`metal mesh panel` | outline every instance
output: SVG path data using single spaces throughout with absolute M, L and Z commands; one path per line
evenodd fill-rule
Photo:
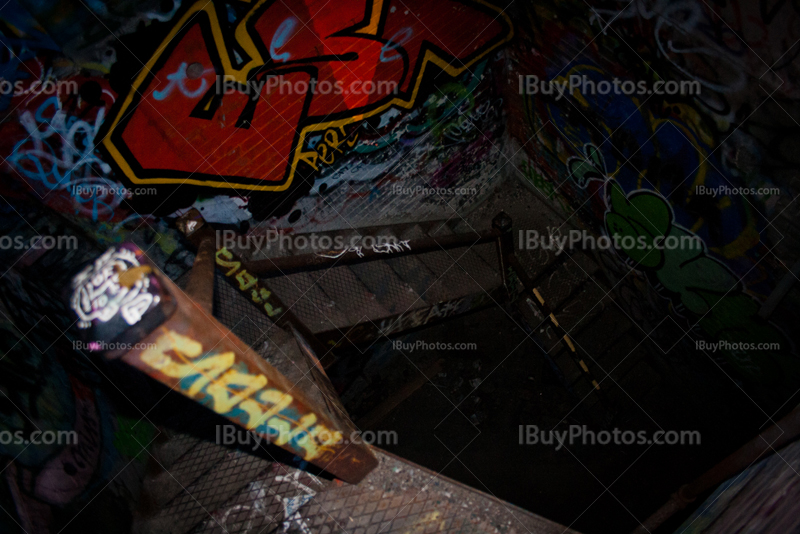
M 339 533 L 367 534 L 413 532 L 493 533 L 500 531 L 521 531 L 533 533 L 570 532 L 563 527 L 414 465 L 376 451 L 380 461 L 379 467 L 357 486 L 318 477 L 304 470 L 234 451 L 226 454 L 209 467 L 201 461 L 202 456 L 187 455 L 204 468 L 204 474 L 173 498 L 163 510 L 139 529 L 143 534 L 168 533 L 217 534 L 260 533 Z
M 219 270 L 215 270 L 214 291 L 214 311 L 215 317 L 238 337 L 266 358 L 271 350 L 271 339 L 278 334 L 276 327 L 268 317 L 233 287 Z
M 340 266 L 324 270 L 308 273 L 315 285 L 321 288 L 345 313 L 351 325 L 368 320 L 376 320 L 390 315 L 389 311 L 380 303 L 376 295 L 368 290 L 349 266 Z
M 230 451 L 220 446 L 204 442 L 203 450 L 217 449 L 205 456 L 195 456 L 195 449 L 188 453 L 193 457 L 187 461 L 195 472 L 202 470 L 202 476 L 196 479 L 192 484 L 182 485 L 181 490 L 161 511 L 158 516 L 150 521 L 150 532 L 179 533 L 185 532 L 205 519 L 211 511 L 216 509 L 244 486 L 256 475 L 270 465 L 269 461 L 238 451 Z M 218 460 L 208 467 L 204 460 L 210 454 Z
M 284 532 L 294 530 L 291 527 L 298 517 L 298 510 L 309 502 L 324 486 L 323 481 L 310 473 L 277 463 L 273 463 L 259 475 L 193 529 L 193 534 L 233 534 L 241 532 L 272 532 L 281 527 Z

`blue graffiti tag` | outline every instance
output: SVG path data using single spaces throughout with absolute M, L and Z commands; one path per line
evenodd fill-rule
M 164 90 L 160 91 L 157 90 L 153 92 L 153 97 L 157 100 L 161 101 L 171 94 L 172 90 L 177 86 L 181 93 L 188 98 L 196 98 L 202 95 L 207 89 L 208 85 L 206 79 L 200 79 L 201 83 L 199 87 L 193 91 L 190 91 L 185 84 L 188 78 L 186 73 L 187 67 L 187 63 L 183 62 L 174 73 L 168 75 L 167 78 L 170 82 Z
M 274 33 L 270 46 L 270 55 L 274 61 L 286 62 L 292 55 L 288 52 L 278 53 L 277 50 L 285 45 L 292 36 L 297 25 L 297 21 L 293 16 L 283 21 Z
M 395 33 L 381 49 L 380 58 L 380 62 L 392 62 L 403 57 L 398 53 L 387 54 L 402 47 L 413 35 L 413 31 L 410 27 L 406 27 Z
M 120 185 L 107 177 L 111 172 L 111 167 L 95 154 L 95 138 L 104 120 L 105 110 L 101 108 L 98 112 L 93 124 L 68 115 L 61 107 L 57 97 L 50 97 L 40 105 L 35 114 L 27 110 L 20 115 L 20 123 L 29 136 L 15 144 L 8 161 L 23 178 L 43 184 L 47 191 L 64 191 L 71 195 L 77 212 L 89 213 L 95 222 L 101 216 L 113 216 L 113 211 L 121 202 L 123 197 L 115 193 L 122 190 Z

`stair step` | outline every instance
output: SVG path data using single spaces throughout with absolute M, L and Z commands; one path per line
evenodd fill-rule
M 576 346 L 580 346 L 591 353 L 592 357 L 596 358 L 615 342 L 627 331 L 632 328 L 637 330 L 641 327 L 632 324 L 628 318 L 615 306 L 607 307 L 607 311 L 596 321 L 578 335 L 576 341 Z
M 397 259 L 388 253 L 385 260 L 352 265 L 351 269 L 355 272 L 370 291 L 376 295 L 383 306 L 393 314 L 403 313 L 412 309 L 423 307 L 427 304 L 426 300 L 422 297 L 415 286 L 411 284 L 389 263 L 389 259 Z M 377 227 L 365 235 L 365 239 L 373 239 L 377 243 L 390 241 L 395 242 L 400 241 L 398 234 L 401 228 L 389 227 Z M 423 291 L 430 286 L 423 286 Z M 405 264 L 413 265 L 412 261 Z
M 586 325 L 599 314 L 603 312 L 607 306 L 612 305 L 612 298 L 603 287 L 597 285 L 594 280 L 589 279 L 582 288 L 567 301 L 560 304 L 560 308 L 556 313 L 559 322 L 566 331 L 572 335 Z
M 437 281 L 437 277 L 417 256 L 404 256 L 402 257 L 388 259 L 386 263 L 398 276 L 414 289 L 415 293 L 420 297 L 420 304 L 431 304 L 447 300 L 447 295 L 443 284 Z
M 166 428 L 159 428 L 159 431 L 165 433 L 165 436 L 161 436 L 160 442 L 155 445 L 151 452 L 152 456 L 160 467 L 166 470 L 171 470 L 176 461 L 199 443 L 200 439 L 192 435 L 174 432 Z
M 345 314 L 349 321 L 349 325 L 360 323 L 366 320 L 374 321 L 392 315 L 387 309 L 381 305 L 376 296 L 359 279 L 349 266 L 340 266 L 308 273 L 311 278 L 340 308 Z
M 274 323 L 263 313 L 245 296 L 225 279 L 225 275 L 218 270 L 215 273 L 214 304 L 214 316 L 244 342 L 258 351 L 260 346 L 269 339 L 276 327 Z
M 352 271 L 357 275 L 370 292 L 374 294 L 383 307 L 393 314 L 403 313 L 411 309 L 420 307 L 425 305 L 425 301 L 421 299 L 414 289 L 398 276 L 392 268 L 383 261 L 375 261 L 351 266 Z
M 458 266 L 462 268 L 473 283 L 478 285 L 481 290 L 488 291 L 502 284 L 502 277 L 499 271 L 499 263 L 494 243 L 487 244 L 477 244 L 467 247 L 448 250 L 453 258 L 457 259 Z M 455 233 L 449 225 L 440 225 L 436 230 L 434 236 L 454 235 Z M 477 253 L 479 248 L 484 255 L 490 256 L 490 262 L 484 260 L 482 254 Z M 470 228 L 469 233 L 475 234 L 475 240 L 479 236 Z M 493 253 L 487 254 L 487 245 Z
M 459 258 L 459 249 L 451 249 L 421 254 L 416 256 L 434 275 L 435 279 L 431 286 L 439 285 L 435 290 L 435 294 L 442 294 L 446 296 L 438 301 L 449 300 L 461 297 L 480 291 L 480 287 L 457 265 L 455 260 Z M 418 225 L 402 233 L 400 237 L 404 240 L 411 240 L 427 237 L 422 227 Z M 439 223 L 432 229 L 435 230 L 443 223 Z M 425 298 L 430 302 L 431 298 Z M 427 295 L 427 291 L 423 296 Z
M 598 269 L 598 265 L 585 254 L 578 252 L 566 259 L 562 266 L 543 278 L 540 282 L 538 289 L 551 309 L 555 310 L 566 300 L 575 289 Z
M 320 271 L 316 273 L 300 273 L 267 279 L 267 284 L 279 297 L 291 312 L 295 314 L 301 322 L 313 332 L 318 332 L 330 330 L 334 328 L 346 328 L 352 324 L 341 304 L 337 302 L 316 284 L 312 274 L 318 275 L 325 271 Z
M 500 265 L 496 242 L 486 243 L 474 246 L 471 250 L 478 255 L 493 269 L 499 272 L 501 268 Z M 491 229 L 491 224 L 482 223 L 477 225 L 474 221 L 460 219 L 450 227 L 454 233 L 472 233 L 486 231 Z
M 305 524 L 292 521 L 290 516 L 296 520 L 299 516 L 298 511 L 304 510 L 304 506 L 314 507 L 314 498 L 333 483 L 305 471 L 280 463 L 273 463 L 217 509 L 212 511 L 192 532 L 192 534 L 227 534 L 236 532 L 262 534 L 276 531 L 285 521 L 289 521 L 291 532 L 309 532 L 309 529 L 296 528 Z M 286 518 L 288 512 L 296 512 Z M 315 529 L 310 532 L 320 531 Z

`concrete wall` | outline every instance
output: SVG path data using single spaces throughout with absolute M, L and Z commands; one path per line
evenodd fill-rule
M 519 6 L 516 42 L 509 51 L 509 65 L 504 92 L 517 153 L 515 164 L 520 178 L 547 197 L 570 223 L 585 227 L 593 235 L 629 241 L 598 252 L 598 257 L 617 286 L 618 300 L 628 315 L 667 347 L 696 347 L 696 341 L 730 342 L 729 349 L 698 350 L 698 357 L 713 359 L 736 378 L 761 387 L 762 392 L 784 398 L 794 392 L 800 376 L 792 335 L 794 292 L 783 300 L 784 307 L 767 321 L 758 316 L 759 309 L 798 259 L 797 234 L 797 144 L 800 139 L 798 69 L 800 14 L 794 4 L 734 1 L 722 4 L 697 1 L 559 2 L 545 0 Z M 700 238 L 698 248 L 642 251 L 631 245 L 633 237 L 653 246 L 663 239 Z M 771 349 L 742 348 L 739 343 L 776 343 Z

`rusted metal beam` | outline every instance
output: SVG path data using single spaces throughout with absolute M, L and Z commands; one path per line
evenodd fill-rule
M 214 241 L 210 239 L 205 239 L 199 246 L 186 288 L 186 294 L 190 296 L 202 309 L 206 314 L 211 315 L 213 310 L 215 256 L 216 249 Z
M 350 429 L 337 425 L 327 413 L 328 407 L 318 405 L 212 316 L 195 303 L 149 261 L 142 250 L 133 244 L 125 244 L 110 249 L 74 278 L 71 305 L 78 318 L 78 326 L 89 343 L 106 340 L 119 348 L 117 340 L 123 339 L 132 347 L 106 352 L 106 357 L 115 357 L 173 389 L 347 482 L 357 483 L 378 464 L 368 445 L 351 441 Z
M 492 242 L 498 238 L 499 234 L 495 228 L 487 231 L 463 234 L 458 234 L 399 241 L 367 246 L 356 246 L 343 249 L 323 251 L 300 255 L 271 258 L 243 263 L 250 273 L 264 276 L 283 275 L 318 270 L 335 266 L 352 265 L 373 261 L 475 245 Z

